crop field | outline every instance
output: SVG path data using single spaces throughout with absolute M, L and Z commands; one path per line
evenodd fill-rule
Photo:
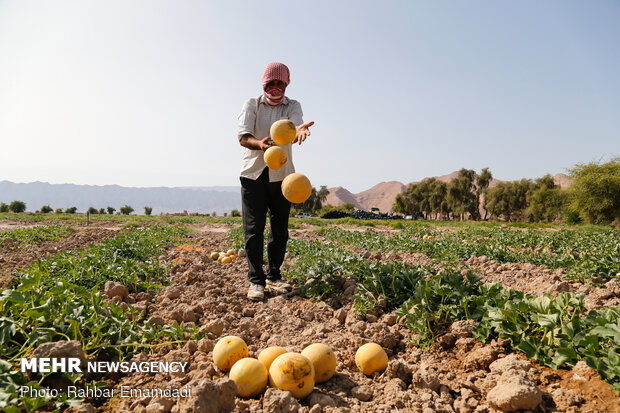
M 620 232 L 606 227 L 553 227 L 483 223 L 391 222 L 353 220 L 291 219 L 283 274 L 293 285 L 293 291 L 282 295 L 270 291 L 263 302 L 247 301 L 247 264 L 242 256 L 224 264 L 212 259 L 211 253 L 244 247 L 240 218 L 115 216 L 94 218 L 88 226 L 83 215 L 52 214 L 10 215 L 0 215 L 0 411 L 137 412 L 293 411 L 316 412 L 491 412 L 514 411 L 553 412 L 620 412 Z M 311 343 L 327 343 L 337 358 L 334 377 L 316 385 L 309 396 L 299 399 L 270 386 L 255 397 L 236 397 L 236 387 L 214 361 L 214 347 L 221 338 L 233 335 L 245 340 L 250 358 L 271 345 L 299 353 Z M 58 373 L 21 371 L 21 359 L 71 357 L 84 362 L 173 362 L 188 366 L 185 371 L 91 371 Z M 367 376 L 356 367 L 355 354 L 364 343 L 378 343 L 388 355 L 387 369 Z M 191 389 L 191 393 L 156 394 L 158 389 Z

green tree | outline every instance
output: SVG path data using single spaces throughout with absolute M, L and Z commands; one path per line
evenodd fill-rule
M 232 217 L 240 217 L 241 215 L 240 211 L 236 209 L 232 209 L 234 210 L 231 210 L 230 215 Z
M 63 213 L 63 212 L 62 208 L 57 208 L 55 211 L 56 214 Z
M 1 204 L 0 202 L 0 213 L 5 212 L 9 212 L 9 205 L 5 204 L 7 203 L 2 202 Z
M 106 214 L 106 210 L 104 208 L 100 208 L 98 211 L 99 214 Z
M 620 220 L 620 157 L 616 157 L 605 163 L 593 162 L 586 164 L 577 164 L 570 170 L 570 174 L 574 179 L 570 189 L 573 197 L 571 206 L 589 223 L 610 223 L 616 220 Z
M 77 211 L 77 207 L 70 207 L 65 210 L 66 213 L 71 214 L 75 213 Z
M 17 213 L 21 213 L 25 212 L 26 208 L 26 203 L 22 201 L 16 200 L 14 200 L 9 206 L 9 210 L 12 212 Z
M 110 206 L 107 207 L 107 212 L 109 215 L 113 215 L 116 210 L 116 209 Z
M 43 213 L 49 213 L 53 211 L 53 210 L 49 205 L 45 205 L 41 207 L 40 212 Z
M 492 174 L 488 168 L 482 168 L 480 175 L 477 175 L 476 180 L 476 195 L 478 199 L 478 205 L 484 209 L 485 213 L 483 219 L 486 220 L 487 218 L 488 212 L 486 208 L 486 194 L 488 190 L 489 185 L 492 179 Z
M 521 181 L 505 182 L 501 182 L 493 188 L 489 189 L 487 193 L 487 210 L 499 218 L 503 217 L 506 221 L 511 221 L 524 218 L 527 205 L 527 194 L 532 184 L 528 179 L 522 179 Z
M 476 174 L 474 170 L 468 170 L 463 168 L 458 173 L 457 177 L 453 179 L 448 183 L 446 200 L 455 217 L 459 217 L 462 221 L 468 213 L 472 219 L 477 219 L 479 215 L 477 208 L 477 198 L 474 192 L 475 190 L 475 184 Z
M 130 206 L 126 205 L 120 208 L 120 213 L 124 215 L 128 215 L 132 213 L 135 210 Z
M 562 214 L 568 203 L 568 192 L 559 188 L 549 188 L 547 185 L 532 189 L 527 195 L 528 205 L 527 211 L 530 221 L 537 222 L 551 222 L 561 218 Z
M 311 194 L 307 200 L 300 204 L 294 204 L 294 207 L 298 210 L 306 212 L 312 213 L 316 212 L 320 210 L 328 195 L 329 191 L 326 186 L 321 186 L 319 191 L 316 190 L 316 188 L 312 187 Z
M 98 214 L 98 210 L 94 207 L 92 207 L 92 206 L 88 208 L 87 212 L 92 215 L 94 214 Z
M 447 183 L 435 179 L 432 183 L 429 197 L 430 207 L 435 219 L 437 219 L 440 215 L 444 216 L 448 214 L 449 212 L 448 204 L 446 200 L 447 192 Z
M 144 207 L 145 215 L 146 215 L 150 216 L 152 212 L 152 207 L 146 206 Z
M 417 188 L 418 184 L 413 183 L 408 185 L 406 189 L 401 193 L 396 196 L 394 205 L 392 207 L 392 211 L 406 215 L 412 215 L 421 211 L 419 195 L 420 192 Z

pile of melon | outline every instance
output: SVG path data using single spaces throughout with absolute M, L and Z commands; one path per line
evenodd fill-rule
M 321 383 L 330 379 L 335 373 L 337 362 L 334 352 L 328 345 L 321 343 L 314 343 L 305 348 L 301 353 L 291 352 L 282 347 L 274 346 L 263 349 L 256 358 L 249 358 L 248 353 L 248 348 L 244 340 L 236 336 L 227 336 L 220 339 L 216 344 L 213 350 L 213 359 L 216 366 L 221 372 L 228 372 L 230 378 L 237 384 L 237 396 L 245 398 L 254 397 L 264 392 L 268 384 L 272 387 L 291 392 L 294 397 L 301 399 L 309 395 L 312 391 L 316 383 Z M 388 360 L 387 353 L 376 343 L 367 343 L 359 348 L 355 356 L 355 362 L 362 373 L 369 375 L 385 370 Z
M 235 260 L 239 257 L 245 256 L 245 252 L 242 248 L 238 252 L 233 249 L 230 249 L 226 252 L 213 252 L 210 254 L 210 258 L 215 261 L 217 261 L 224 264 L 228 264 Z
M 279 169 L 285 165 L 287 161 L 287 156 L 281 146 L 290 144 L 294 141 L 296 134 L 296 128 L 293 122 L 287 119 L 282 119 L 273 123 L 270 129 L 271 138 L 280 146 L 273 146 L 265 151 L 264 156 L 264 160 L 267 166 L 271 169 Z M 300 173 L 292 173 L 285 177 L 281 186 L 284 197 L 293 204 L 297 204 L 305 202 L 310 196 L 312 191 L 312 187 L 308 178 L 304 175 Z

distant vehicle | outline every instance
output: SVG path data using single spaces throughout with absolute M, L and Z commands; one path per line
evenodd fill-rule
M 294 216 L 296 218 L 319 218 L 316 215 L 304 212 L 301 213 Z
M 413 216 L 411 215 L 407 215 L 403 218 L 407 220 L 412 220 L 413 218 Z
M 380 214 L 380 212 L 379 208 L 373 207 L 370 210 L 370 212 L 378 214 Z

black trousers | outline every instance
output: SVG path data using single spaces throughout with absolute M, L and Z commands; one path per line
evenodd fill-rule
M 242 212 L 245 247 L 249 269 L 248 278 L 251 283 L 259 284 L 265 286 L 267 278 L 271 280 L 281 280 L 280 268 L 283 262 L 288 238 L 288 221 L 291 204 L 283 195 L 281 189 L 281 181 L 269 183 L 269 169 L 265 168 L 257 180 L 240 177 L 241 184 Z M 264 231 L 266 223 L 266 217 L 268 210 L 271 229 L 267 244 L 268 262 L 267 275 L 263 270 L 263 257 Z

